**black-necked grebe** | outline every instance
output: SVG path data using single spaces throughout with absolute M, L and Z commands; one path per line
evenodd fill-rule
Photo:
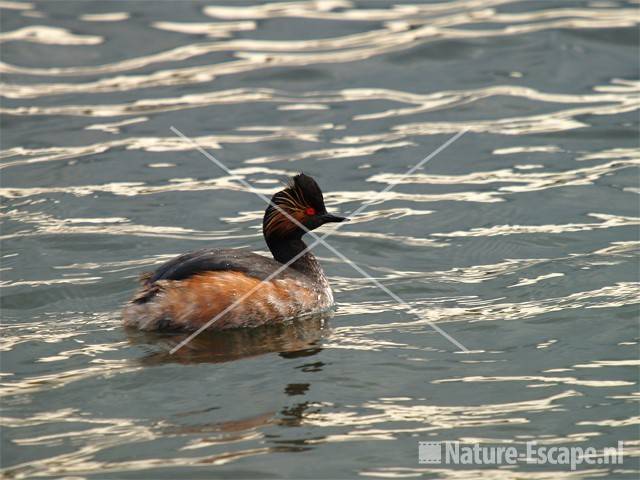
M 141 275 L 141 287 L 123 311 L 124 325 L 146 330 L 193 330 L 198 329 L 221 313 L 225 312 L 208 328 L 215 330 L 243 327 L 253 327 L 276 322 L 327 309 L 333 304 L 332 291 L 319 263 L 310 251 L 298 256 L 307 248 L 301 237 L 306 233 L 279 210 L 282 209 L 311 231 L 328 222 L 343 222 L 345 218 L 329 214 L 326 210 L 322 193 L 314 179 L 302 173 L 293 177 L 287 187 L 273 196 L 263 218 L 263 234 L 267 245 L 273 255 L 272 259 L 243 250 L 229 249 L 204 249 L 179 256 L 165 263 L 153 272 Z M 296 256 L 300 257 L 270 280 L 264 281 Z M 226 309 L 252 290 L 254 291 L 231 309 Z

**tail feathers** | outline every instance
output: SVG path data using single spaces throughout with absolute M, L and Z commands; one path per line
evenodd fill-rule
M 149 331 L 175 328 L 166 304 L 163 300 L 163 294 L 173 281 L 161 281 L 143 284 L 135 294 L 131 300 L 123 309 L 123 315 L 124 325 L 128 327 L 135 327 L 141 330 L 147 330 Z
M 145 285 L 149 284 L 154 272 L 144 272 L 140 274 L 138 278 L 139 282 L 143 285 Z
M 141 304 L 146 303 L 154 297 L 163 290 L 164 283 L 167 283 L 162 281 L 151 283 L 143 283 L 142 287 L 136 292 L 130 302 L 136 304 Z

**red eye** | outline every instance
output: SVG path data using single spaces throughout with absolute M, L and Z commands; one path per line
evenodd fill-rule
M 305 210 L 305 214 L 308 216 L 312 216 L 316 214 L 316 210 L 312 207 L 310 207 Z

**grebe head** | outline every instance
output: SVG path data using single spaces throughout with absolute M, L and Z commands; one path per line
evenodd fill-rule
M 263 233 L 269 245 L 271 240 L 298 239 L 306 232 L 282 213 L 281 209 L 309 230 L 313 230 L 326 223 L 333 222 L 344 222 L 346 218 L 333 215 L 327 212 L 324 202 L 322 191 L 313 178 L 301 173 L 292 178 L 285 189 L 274 194 L 264 216 L 263 223 Z

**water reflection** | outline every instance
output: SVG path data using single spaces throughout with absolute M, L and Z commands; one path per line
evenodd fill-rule
M 213 434 L 204 438 L 200 437 L 184 449 L 199 448 L 208 444 L 223 444 L 233 441 L 241 441 L 259 438 L 265 438 L 263 431 L 265 427 L 276 425 L 288 427 L 296 427 L 301 425 L 308 416 L 319 414 L 320 410 L 319 405 L 306 401 L 283 406 L 279 411 L 273 410 L 263 413 L 242 418 L 217 422 L 202 422 L 201 418 L 210 412 L 218 409 L 218 407 L 211 407 L 202 410 L 182 413 L 175 417 L 180 418 L 191 417 L 195 423 L 185 426 L 171 425 L 163 428 L 163 433 L 170 435 Z M 288 396 L 305 395 L 308 391 L 311 384 L 287 384 L 284 391 Z M 274 436 L 274 443 L 280 443 Z
M 218 332 L 203 332 L 172 354 L 170 350 L 188 337 L 190 333 L 158 333 L 142 332 L 132 329 L 127 329 L 127 338 L 132 345 L 151 345 L 155 351 L 144 356 L 140 361 L 143 365 L 158 365 L 168 363 L 192 364 L 199 363 L 221 363 L 259 356 L 270 353 L 278 353 L 285 358 L 295 358 L 315 355 L 322 350 L 321 341 L 331 330 L 327 322 L 331 313 L 326 313 L 295 320 L 285 324 L 269 325 L 253 329 L 241 329 Z

